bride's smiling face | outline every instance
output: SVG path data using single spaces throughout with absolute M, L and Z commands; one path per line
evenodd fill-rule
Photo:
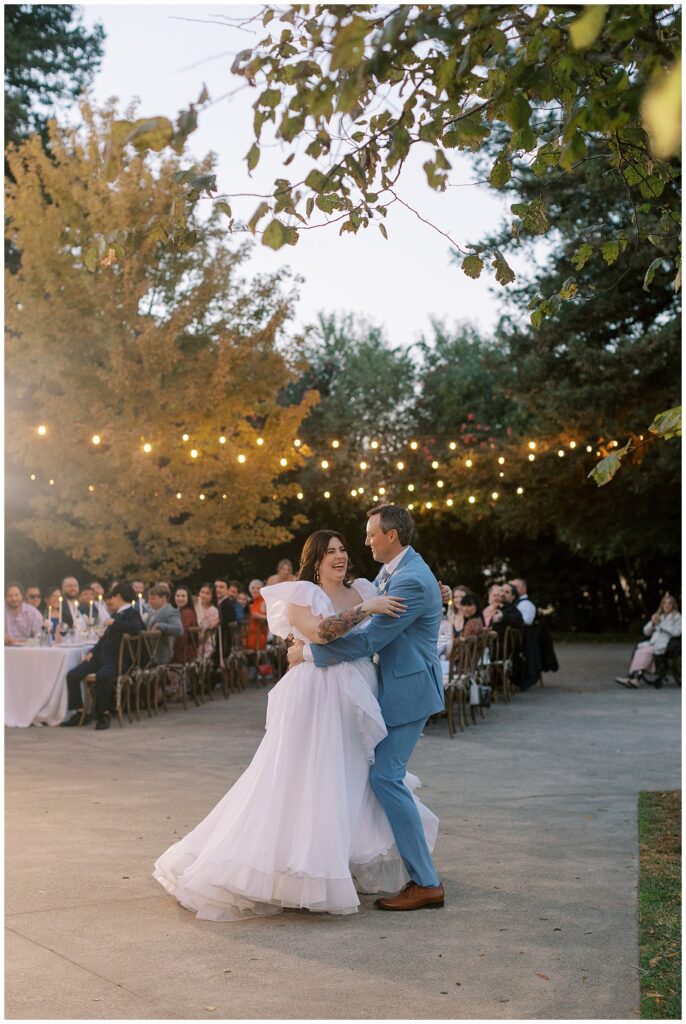
M 327 549 L 318 566 L 321 585 L 341 583 L 345 580 L 349 559 L 345 547 L 337 537 L 331 537 Z

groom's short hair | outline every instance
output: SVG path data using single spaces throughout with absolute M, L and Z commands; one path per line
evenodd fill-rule
M 414 531 L 415 526 L 413 518 L 407 508 L 399 505 L 386 504 L 369 509 L 367 513 L 368 519 L 375 515 L 380 515 L 380 524 L 382 531 L 386 534 L 392 529 L 397 530 L 399 542 L 405 547 L 410 544 Z

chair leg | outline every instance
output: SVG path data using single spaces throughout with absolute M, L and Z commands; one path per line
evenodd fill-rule
M 445 692 L 445 704 L 448 720 L 449 732 L 452 739 L 454 737 L 456 732 L 453 713 L 454 697 L 454 691 L 453 687 L 448 687 Z

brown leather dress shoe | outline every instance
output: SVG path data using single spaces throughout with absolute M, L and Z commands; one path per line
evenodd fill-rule
M 425 907 L 430 908 L 443 907 L 445 899 L 443 885 L 424 887 L 410 880 L 399 893 L 393 896 L 380 898 L 375 901 L 375 906 L 379 909 L 389 911 L 411 911 L 420 909 Z

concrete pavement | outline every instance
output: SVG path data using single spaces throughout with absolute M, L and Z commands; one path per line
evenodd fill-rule
M 636 891 L 638 874 L 636 795 L 640 789 L 671 789 L 680 786 L 680 691 L 673 687 L 627 692 L 611 680 L 628 665 L 628 645 L 558 645 L 561 671 L 507 706 L 496 705 L 475 725 L 451 741 L 445 720 L 427 727 L 410 767 L 424 780 L 423 799 L 442 819 L 435 859 L 448 895 L 444 910 L 386 915 L 373 909 L 373 897 L 363 896 L 360 914 L 339 918 L 290 910 L 274 918 L 231 924 L 202 923 L 178 906 L 150 876 L 155 857 L 202 818 L 247 765 L 262 736 L 267 692 L 251 690 L 184 713 L 180 707 L 125 729 L 6 729 L 6 1016 L 11 1019 L 258 1019 L 633 1018 L 639 1013 Z

